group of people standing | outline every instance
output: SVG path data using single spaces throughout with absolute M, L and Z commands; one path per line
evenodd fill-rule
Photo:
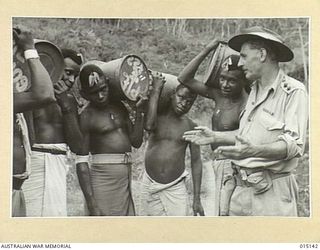
M 227 44 L 237 52 L 227 57 L 222 64 L 217 86 L 204 83 L 194 78 L 199 66 L 209 54 L 217 49 L 221 41 L 213 39 L 179 74 L 177 79 L 179 83 L 169 95 L 165 104 L 160 105 L 161 94 L 166 87 L 166 76 L 157 72 L 151 72 L 152 83 L 148 96 L 140 96 L 135 104 L 133 122 L 124 104 L 112 95 L 108 76 L 96 65 L 83 65 L 83 57 L 74 50 L 61 49 L 65 66 L 63 75 L 59 81 L 52 83 L 49 75 L 41 63 L 29 32 L 15 33 L 15 39 L 29 66 L 31 74 L 31 86 L 28 92 L 14 93 L 14 134 L 12 216 L 67 216 L 66 173 L 70 163 L 69 150 L 76 154 L 75 163 L 79 184 L 84 195 L 89 215 L 98 216 L 136 216 L 131 190 L 131 147 L 139 148 L 143 142 L 144 134 L 148 134 L 144 161 L 145 171 L 140 186 L 140 215 L 153 216 L 173 216 L 206 215 L 200 197 L 202 173 L 201 145 L 211 145 L 214 155 L 213 163 L 215 190 L 215 215 L 226 216 L 297 216 L 297 202 L 298 188 L 293 173 L 304 151 L 308 121 L 308 97 L 305 86 L 300 82 L 286 75 L 278 63 L 293 60 L 293 52 L 284 43 L 279 35 L 262 27 L 251 27 L 230 39 Z M 187 115 L 198 94 L 213 100 L 215 104 L 211 129 L 195 124 Z M 185 162 L 187 147 L 190 151 L 193 192 L 193 203 L 191 206 L 186 186 L 187 173 Z M 79 113 L 79 101 L 70 93 L 76 78 L 79 78 L 81 96 L 89 103 Z M 23 113 L 30 111 L 32 115 L 25 119 Z M 31 130 L 35 137 L 30 139 Z

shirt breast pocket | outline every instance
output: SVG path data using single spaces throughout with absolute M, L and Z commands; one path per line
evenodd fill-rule
M 285 124 L 281 121 L 277 119 L 273 116 L 265 112 L 261 112 L 261 113 L 258 118 L 259 123 L 261 130 L 262 131 L 256 131 L 258 132 L 257 136 L 262 136 L 263 138 L 262 142 L 265 143 L 270 143 L 274 142 L 278 140 L 278 136 L 282 134 L 285 126 Z

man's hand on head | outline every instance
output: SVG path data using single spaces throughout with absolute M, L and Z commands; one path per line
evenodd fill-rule
M 13 36 L 16 42 L 17 46 L 23 50 L 23 51 L 31 49 L 35 49 L 34 41 L 31 32 L 23 31 L 22 31 L 18 29 L 14 29 L 13 32 Z
M 205 51 L 209 52 L 216 49 L 220 43 L 226 44 L 226 42 L 219 39 L 214 39 L 206 45 L 205 50 Z
M 152 84 L 152 88 L 153 92 L 161 92 L 166 81 L 165 78 L 162 74 L 163 73 L 157 72 L 152 72 L 152 80 L 153 78 Z

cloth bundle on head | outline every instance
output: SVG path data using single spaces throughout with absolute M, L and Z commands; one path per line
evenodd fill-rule
M 275 54 L 279 62 L 287 62 L 293 59 L 294 55 L 292 51 L 284 42 L 280 35 L 268 29 L 258 26 L 245 29 L 240 34 L 233 37 L 229 40 L 228 45 L 233 49 L 240 52 L 241 48 L 243 44 L 249 41 L 254 41 L 261 40 L 268 44 Z
M 95 86 L 99 81 L 100 77 L 103 77 L 104 75 L 104 74 L 101 69 L 97 66 L 92 64 L 88 65 L 85 65 L 80 71 L 79 77 L 80 81 L 80 86 L 82 91 L 86 91 Z
M 240 59 L 240 56 L 238 55 L 233 54 L 233 55 L 228 56 L 222 64 L 222 69 L 226 69 L 227 71 L 238 70 L 242 70 L 240 69 L 242 68 L 238 67 L 238 63 Z

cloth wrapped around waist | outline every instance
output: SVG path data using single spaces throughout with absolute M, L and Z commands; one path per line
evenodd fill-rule
M 113 216 L 126 216 L 135 214 L 130 188 L 131 170 L 130 166 L 131 164 L 131 157 L 130 153 L 125 153 L 123 154 L 96 154 L 92 155 L 92 160 L 90 168 L 90 175 L 94 196 L 98 204 L 98 206 L 104 215 Z
M 191 207 L 185 182 L 188 172 L 185 170 L 178 178 L 171 182 L 165 184 L 159 183 L 155 181 L 145 172 L 141 185 L 140 206 L 140 215 L 153 216 L 187 216 L 192 215 Z
M 185 170 L 178 178 L 171 182 L 165 184 L 159 183 L 154 180 L 145 172 L 145 183 L 147 182 L 148 184 L 148 190 L 150 194 L 152 194 L 163 191 L 163 190 L 167 190 L 174 186 L 188 176 L 188 172 Z M 147 179 L 148 181 L 146 181 Z

